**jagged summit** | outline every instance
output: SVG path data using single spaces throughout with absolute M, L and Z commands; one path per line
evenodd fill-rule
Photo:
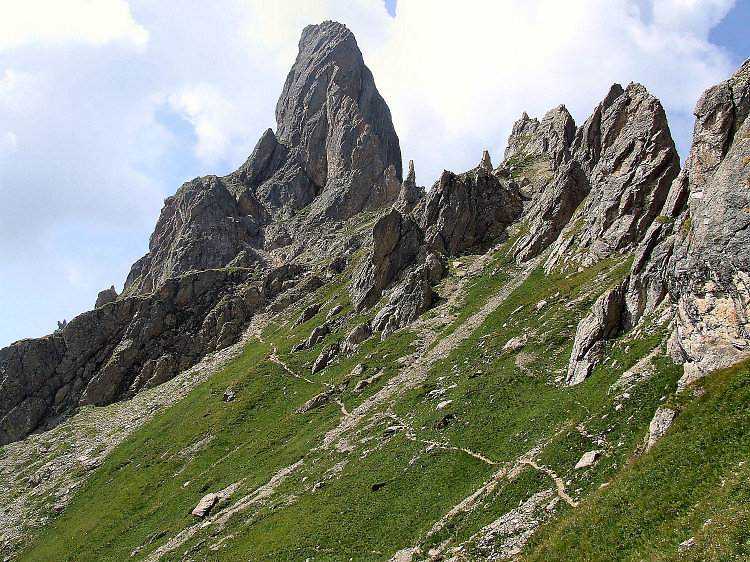
M 266 130 L 245 163 L 235 172 L 225 177 L 198 178 L 183 185 L 174 196 L 167 199 L 150 242 L 149 253 L 134 265 L 124 286 L 134 292 L 149 292 L 171 277 L 189 272 L 231 265 L 244 267 L 275 262 L 266 253 L 290 244 L 309 230 L 300 224 L 278 224 L 279 220 L 287 221 L 309 205 L 305 223 L 311 225 L 347 219 L 360 212 L 382 208 L 396 201 L 401 187 L 402 167 L 399 141 L 393 126 L 389 108 L 377 90 L 372 74 L 365 64 L 354 35 L 343 24 L 327 21 L 305 28 L 300 39 L 298 56 L 288 75 L 276 107 L 277 132 Z

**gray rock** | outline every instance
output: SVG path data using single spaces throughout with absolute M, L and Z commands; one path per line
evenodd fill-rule
M 558 238 L 563 229 L 569 222 L 575 211 L 590 191 L 589 181 L 580 164 L 574 160 L 570 160 L 560 166 L 551 182 L 541 190 L 531 203 L 529 210 L 525 214 L 527 218 L 528 231 L 519 238 L 514 250 L 515 256 L 518 262 L 525 262 L 539 255 Z
M 246 267 L 262 261 L 256 250 L 261 244 L 259 225 L 263 217 L 243 215 L 225 180 L 214 175 L 186 182 L 174 196 L 167 198 L 149 243 L 149 253 L 134 264 L 125 283 L 125 292 L 146 294 L 153 291 L 170 278 L 196 271 L 224 267 L 234 260 L 241 251 L 245 250 L 246 262 L 234 265 Z
M 304 309 L 303 311 L 293 325 L 294 328 L 308 321 L 318 314 L 320 310 L 322 305 L 319 303 L 313 303 Z
M 664 205 L 672 182 L 679 172 L 679 160 L 661 103 L 639 84 L 630 84 L 624 91 L 617 85 L 613 86 L 606 98 L 577 132 L 571 150 L 572 158 L 578 162 L 591 187 L 584 204 L 573 216 L 553 247 L 551 254 L 545 265 L 545 271 L 550 272 L 565 261 L 573 267 L 588 266 L 617 252 L 631 251 L 641 241 Z
M 334 343 L 324 348 L 316 359 L 311 369 L 311 373 L 314 374 L 326 368 L 339 353 L 339 344 Z
M 290 148 L 289 162 L 299 163 L 303 175 L 311 179 L 316 195 L 311 211 L 312 218 L 342 220 L 362 211 L 376 209 L 393 203 L 398 196 L 402 175 L 400 148 L 387 105 L 376 89 L 372 74 L 365 65 L 353 34 L 342 24 L 329 21 L 304 28 L 299 44 L 299 54 L 288 76 L 276 108 L 278 142 Z M 392 167 L 390 182 L 386 172 Z
M 373 248 L 354 280 L 350 289 L 353 305 L 358 312 L 370 307 L 379 300 L 383 290 L 392 281 L 411 263 L 415 260 L 420 250 L 421 234 L 416 222 L 409 216 L 403 216 L 396 208 L 379 219 L 374 226 L 372 232 Z
M 522 210 L 522 204 L 519 192 L 510 185 L 500 181 L 497 176 L 480 167 L 465 173 L 458 175 L 445 171 L 426 196 L 423 207 L 417 209 L 419 225 L 424 233 L 427 247 L 443 254 L 452 255 L 478 244 L 494 242 L 502 238 L 508 225 L 520 217 Z
M 429 282 L 429 272 L 426 266 L 422 265 L 407 276 L 406 280 L 396 289 L 390 298 L 388 304 L 380 310 L 373 320 L 372 324 L 374 331 L 382 331 L 381 338 L 385 339 L 388 335 L 405 326 L 424 312 L 429 309 L 434 299 L 434 294 Z
M 597 450 L 585 452 L 574 468 L 576 470 L 593 466 L 604 451 Z
M 322 408 L 328 401 L 330 397 L 330 392 L 324 392 L 315 396 L 309 400 L 302 406 L 295 411 L 296 414 L 300 415 L 308 412 L 314 409 Z
M 645 452 L 650 451 L 659 440 L 664 436 L 671 425 L 677 413 L 675 410 L 669 408 L 659 407 L 649 425 L 648 438 Z
M 22 439 L 34 430 L 47 428 L 85 404 L 104 404 L 127 397 L 140 390 L 168 380 L 203 357 L 207 353 L 226 347 L 235 341 L 244 325 L 257 311 L 280 293 L 286 285 L 299 279 L 304 270 L 298 266 L 287 265 L 268 272 L 260 288 L 246 285 L 254 273 L 249 270 L 209 270 L 167 280 L 152 294 L 141 296 L 121 296 L 114 302 L 82 314 L 71 320 L 63 330 L 42 338 L 22 340 L 0 350 L 0 445 Z
M 109 289 L 106 289 L 99 292 L 95 304 L 95 308 L 99 307 L 114 301 L 118 295 L 113 284 Z
M 549 111 L 548 111 L 540 122 L 536 118 L 532 119 L 524 112 L 522 116 L 514 125 L 505 151 L 504 158 L 506 164 L 512 160 L 520 160 L 536 156 L 549 155 L 555 162 L 561 153 L 569 149 L 573 141 L 576 131 L 575 124 L 572 117 L 563 104 Z
M 312 331 L 305 344 L 305 347 L 312 348 L 321 343 L 330 332 L 330 328 L 327 322 L 325 322 L 317 327 Z
M 628 282 L 626 278 L 599 297 L 592 307 L 590 314 L 581 320 L 577 328 L 568 368 L 566 383 L 571 386 L 579 384 L 586 379 L 597 364 L 603 351 L 607 340 L 615 336 L 622 328 L 622 318 L 624 307 L 624 292 Z
M 173 197 L 167 198 L 149 245 L 149 253 L 133 265 L 125 285 L 128 291 L 144 294 L 153 291 L 168 278 L 209 268 L 238 267 L 272 263 L 265 252 L 292 245 L 296 238 L 311 234 L 315 225 L 325 221 L 344 220 L 360 212 L 384 208 L 394 203 L 399 195 L 402 174 L 400 148 L 388 107 L 376 89 L 372 75 L 365 65 L 353 34 L 344 25 L 334 22 L 305 27 L 299 45 L 299 53 L 286 81 L 276 108 L 277 132 L 265 131 L 248 159 L 237 171 L 222 178 L 211 176 L 196 179 L 183 185 Z M 309 206 L 305 224 L 288 222 L 297 212 Z
M 197 517 L 203 518 L 207 516 L 210 511 L 219 500 L 219 496 L 213 493 L 209 493 L 203 497 L 200 501 L 192 511 L 192 514 Z
M 492 172 L 493 168 L 490 155 L 488 151 L 484 149 L 483 153 L 482 158 L 480 162 L 479 167 L 487 171 Z
M 370 322 L 365 322 L 356 326 L 347 336 L 343 345 L 347 352 L 354 350 L 356 346 L 368 339 L 372 334 L 372 328 Z
M 670 292 L 673 302 L 677 303 L 677 333 L 686 371 L 704 372 L 730 365 L 750 355 L 750 183 L 748 179 L 750 164 L 750 76 L 750 59 L 730 79 L 706 91 L 697 104 L 693 146 L 685 167 L 689 197 L 680 220 L 680 230 L 674 234 L 674 254 L 670 261 Z
M 343 308 L 344 308 L 342 304 L 338 304 L 336 305 L 330 309 L 326 316 L 326 321 L 330 320 L 331 319 L 343 310 Z
M 397 201 L 394 203 L 394 207 L 403 215 L 410 213 L 415 208 L 425 195 L 424 187 L 417 186 L 413 160 L 410 160 L 408 174 L 401 187 Z

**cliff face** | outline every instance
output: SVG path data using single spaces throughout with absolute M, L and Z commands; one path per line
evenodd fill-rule
M 126 289 L 140 293 L 150 292 L 170 277 L 194 271 L 230 266 L 246 267 L 273 263 L 266 252 L 289 245 L 321 223 L 345 220 L 361 212 L 375 210 L 391 204 L 397 199 L 401 187 L 402 167 L 399 143 L 387 105 L 377 90 L 372 74 L 366 66 L 353 34 L 343 25 L 331 21 L 305 27 L 300 40 L 298 57 L 288 75 L 276 108 L 277 130 L 264 132 L 249 158 L 236 172 L 221 178 L 213 176 L 198 178 L 183 185 L 174 196 L 167 199 L 150 241 L 149 253 L 134 265 L 126 282 Z M 306 218 L 291 229 L 280 229 L 275 222 L 289 219 L 307 206 Z

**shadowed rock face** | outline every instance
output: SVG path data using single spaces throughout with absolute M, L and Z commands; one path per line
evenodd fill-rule
M 62 329 L 44 338 L 22 340 L 0 350 L 0 445 L 23 438 L 35 429 L 48 427 L 62 416 L 86 404 L 100 405 L 130 396 L 139 390 L 165 382 L 209 352 L 224 348 L 234 342 L 244 324 L 259 308 L 296 283 L 304 272 L 299 266 L 285 265 L 268 273 L 258 287 L 247 285 L 254 271 L 239 269 L 210 270 L 170 279 L 151 295 L 125 297 L 77 316 Z
M 521 197 L 517 189 L 503 182 L 491 172 L 482 167 L 457 175 L 446 170 L 425 197 L 424 204 L 417 211 L 419 224 L 425 235 L 425 240 L 428 248 L 448 255 L 455 254 L 465 249 L 481 243 L 493 242 L 500 238 L 511 223 L 520 217 L 522 209 Z

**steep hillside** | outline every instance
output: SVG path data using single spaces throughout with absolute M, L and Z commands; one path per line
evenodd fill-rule
M 495 168 L 486 152 L 476 168 L 457 174 L 446 170 L 428 192 L 417 186 L 413 162 L 403 182 L 398 141 L 387 109 L 348 29 L 327 21 L 304 29 L 299 54 L 277 105 L 277 132 L 266 131 L 247 162 L 230 176 L 195 179 L 166 201 L 147 255 L 133 266 L 124 294 L 80 316 L 48 338 L 24 340 L 2 351 L 0 538 L 9 560 L 299 560 L 673 559 L 741 559 L 750 553 L 748 478 L 750 435 L 748 340 L 750 253 L 750 61 L 699 100 L 692 150 L 682 171 L 661 103 L 640 84 L 614 85 L 581 127 L 561 105 L 539 120 L 523 115 L 513 129 L 503 161 Z

